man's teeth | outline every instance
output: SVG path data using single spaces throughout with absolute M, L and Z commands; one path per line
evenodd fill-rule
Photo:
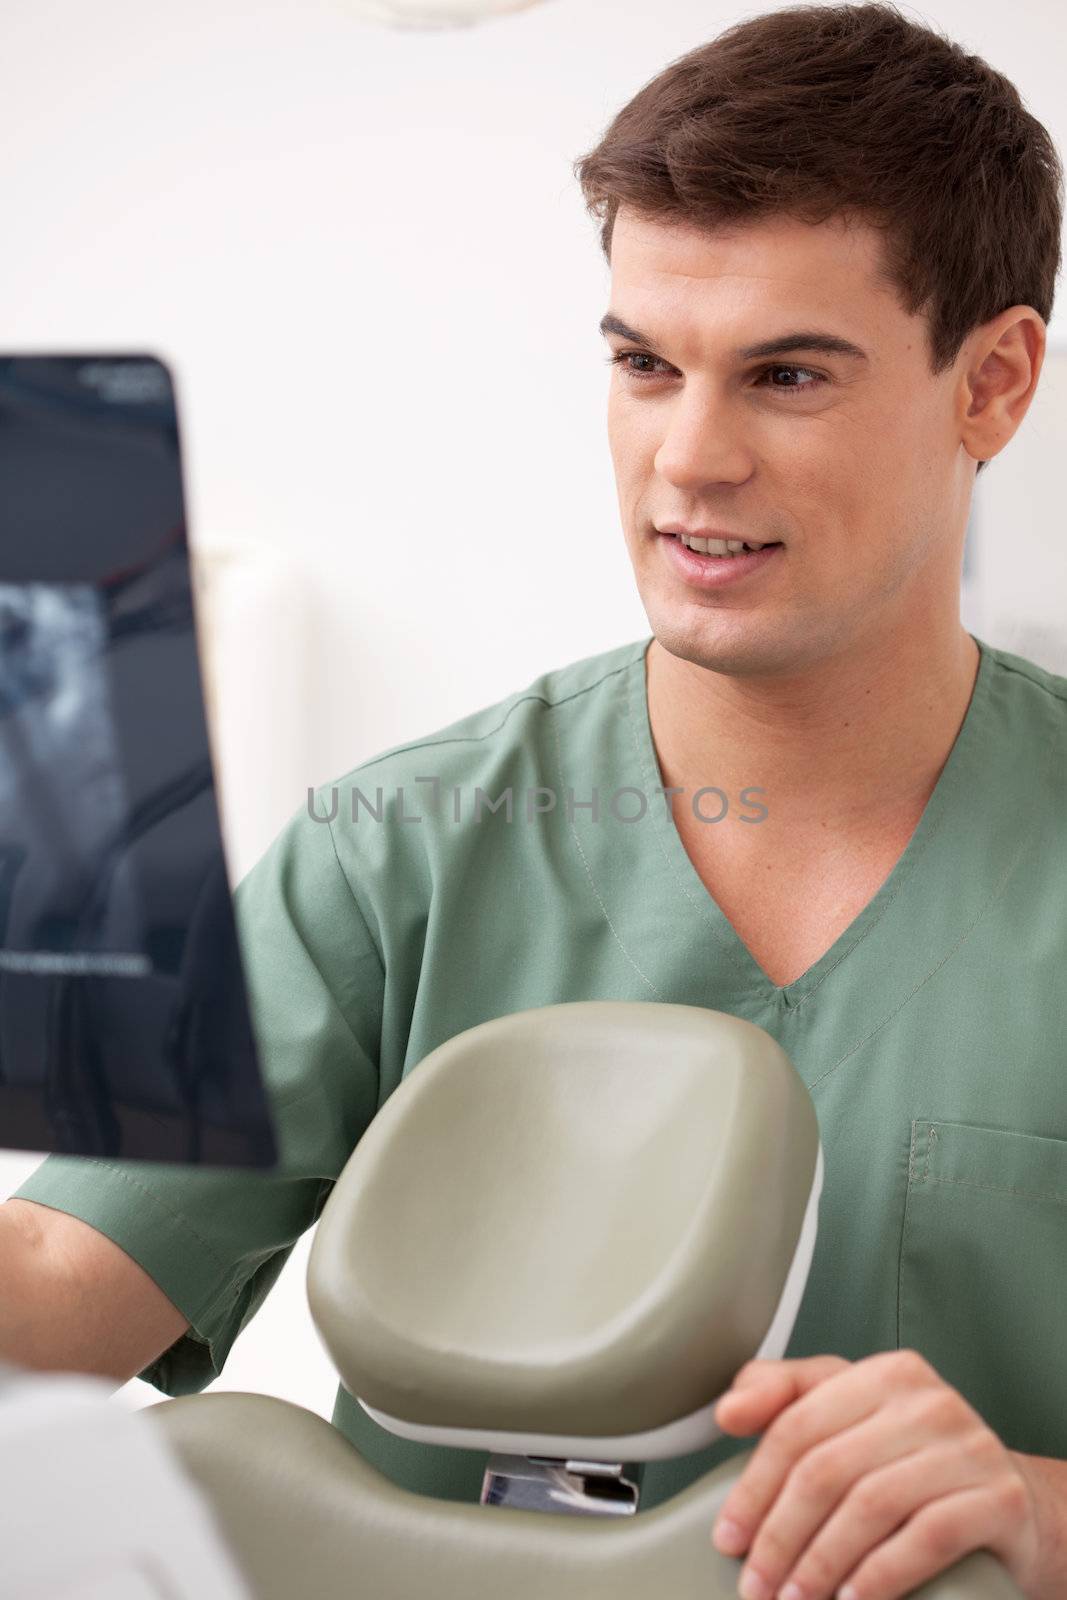
M 676 535 L 682 543 L 691 549 L 700 553 L 721 556 L 732 555 L 742 551 L 757 551 L 765 547 L 763 542 L 732 540 L 705 539 L 681 535 Z

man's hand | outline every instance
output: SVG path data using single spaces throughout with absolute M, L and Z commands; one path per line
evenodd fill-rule
M 835 1356 L 747 1363 L 719 1403 L 714 1416 L 724 1432 L 745 1437 L 766 1431 L 722 1507 L 713 1532 L 714 1544 L 725 1554 L 747 1557 L 738 1592 L 748 1600 L 898 1600 L 973 1550 L 986 1547 L 997 1556 L 1023 1591 L 1038 1600 L 1051 1593 L 1042 1576 L 1042 1539 L 1047 1537 L 1047 1490 L 1023 1463 L 1032 1459 L 1008 1450 L 970 1405 L 914 1350 L 895 1350 L 852 1363 Z M 727 1522 L 741 1530 L 731 1538 Z

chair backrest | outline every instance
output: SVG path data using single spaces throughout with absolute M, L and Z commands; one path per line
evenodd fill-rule
M 821 1167 L 818 1127 L 810 1096 L 784 1051 L 765 1031 L 744 1019 L 696 1006 L 593 1000 L 548 1006 L 493 1019 L 447 1041 L 425 1058 L 388 1099 L 349 1160 L 323 1212 L 309 1264 L 308 1291 L 314 1319 L 345 1385 L 382 1424 L 410 1437 L 476 1447 L 617 1460 L 686 1453 L 719 1436 L 710 1412 L 742 1363 L 759 1354 L 784 1353 L 810 1261 Z

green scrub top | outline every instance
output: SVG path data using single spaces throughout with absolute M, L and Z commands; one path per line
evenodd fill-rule
M 873 898 L 814 966 L 784 987 L 770 982 L 698 876 L 666 805 L 647 710 L 645 638 L 549 672 L 500 702 L 361 764 L 303 804 L 235 890 L 234 901 L 256 1030 L 283 1159 L 274 1175 L 50 1156 L 17 1193 L 80 1217 L 113 1239 L 145 1268 L 191 1323 L 191 1330 L 140 1375 L 170 1396 L 199 1390 L 220 1373 L 233 1340 L 264 1299 L 295 1240 L 314 1222 L 367 1123 L 400 1080 L 441 1043 L 488 1018 L 568 1000 L 652 1000 L 712 1008 L 750 1019 L 778 1040 L 800 1072 L 817 1108 L 826 1165 L 815 1254 L 787 1356 L 834 1353 L 852 1360 L 895 1347 L 917 1348 L 1014 1449 L 1067 1459 L 1067 1299 L 1067 680 L 979 640 L 979 673 L 961 730 L 907 848 Z M 485 1453 L 419 1445 L 387 1434 L 341 1389 L 332 1420 L 384 1473 L 413 1490 L 472 1502 L 478 1498 Z M 727 1437 L 705 1451 L 644 1467 L 642 1509 L 651 1507 L 750 1442 Z M 728 818 L 758 814 L 758 800 L 730 794 Z M 708 818 L 720 814 L 721 798 L 682 796 Z

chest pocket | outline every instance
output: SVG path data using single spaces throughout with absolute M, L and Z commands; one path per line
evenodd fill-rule
M 956 1122 L 914 1121 L 898 1283 L 899 1346 L 918 1349 L 938 1373 L 965 1397 L 1010 1449 L 1067 1459 L 1067 1140 Z

